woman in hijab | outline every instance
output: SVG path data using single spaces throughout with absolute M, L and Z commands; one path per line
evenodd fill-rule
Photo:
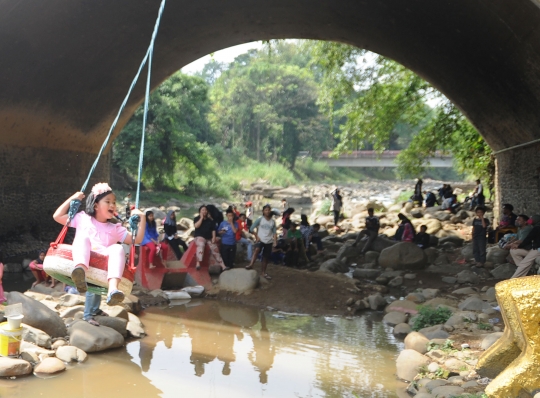
M 164 222 L 164 229 L 165 235 L 164 242 L 168 243 L 169 247 L 173 250 L 178 260 L 180 260 L 182 256 L 182 253 L 179 247 L 181 246 L 185 252 L 187 249 L 187 245 L 184 240 L 179 237 L 177 231 L 178 231 L 175 212 L 171 209 L 167 214 L 166 218 Z
M 401 222 L 395 235 L 393 239 L 405 242 L 413 242 L 416 234 L 414 227 L 409 219 L 403 214 L 399 212 L 398 217 Z
M 285 239 L 287 237 L 287 233 L 290 228 L 291 224 L 291 220 L 290 218 L 293 213 L 294 213 L 295 209 L 291 207 L 285 210 L 282 215 L 282 234 Z

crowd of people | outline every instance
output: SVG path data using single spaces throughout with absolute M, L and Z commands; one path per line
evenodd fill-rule
M 288 206 L 287 199 L 282 199 L 280 211 L 267 204 L 263 206 L 261 215 L 254 220 L 253 202 L 247 201 L 244 205 L 245 211 L 241 214 L 235 205 L 228 206 L 224 214 L 213 205 L 201 205 L 193 222 L 193 244 L 196 249 L 196 270 L 202 269 L 205 253 L 209 252 L 210 262 L 219 265 L 224 272 L 235 267 L 237 246 L 245 247 L 247 265 L 245 269 L 252 269 L 257 260 L 261 261 L 262 277 L 272 279 L 267 271 L 269 262 L 291 266 L 307 265 L 314 255 L 324 251 L 319 224 L 310 225 L 307 215 L 301 214 L 299 224 L 293 221 L 294 208 Z M 128 245 L 133 242 L 147 248 L 149 269 L 155 268 L 156 256 L 160 257 L 162 263 L 165 267 L 170 249 L 178 261 L 188 249 L 188 244 L 180 237 L 175 212 L 169 211 L 162 223 L 163 231 L 159 232 L 153 211 L 148 211 L 144 214 L 126 204 L 126 212 L 143 216 L 137 236 L 132 236 L 128 229 L 122 225 L 116 212 L 116 199 L 112 190 L 107 184 L 101 183 L 94 186 L 87 199 L 86 210 L 75 214 L 69 225 L 77 229 L 73 245 L 73 255 L 76 266 L 71 276 L 78 293 L 87 293 L 87 287 L 85 275 L 88 267 L 90 250 L 107 255 L 109 259 L 107 304 L 113 305 L 123 300 L 123 293 L 117 289 L 126 261 L 126 252 L 119 242 Z M 510 259 L 518 266 L 513 278 L 527 275 L 540 252 L 540 215 L 529 216 L 524 214 L 515 215 L 512 204 L 504 204 L 502 210 L 503 214 L 496 228 L 490 228 L 490 221 L 485 217 L 486 209 L 481 181 L 477 180 L 476 188 L 469 199 L 475 211 L 475 217 L 472 223 L 472 239 L 474 260 L 477 267 L 483 267 L 486 262 L 486 250 L 488 243 L 499 243 L 500 247 L 509 251 Z M 423 181 L 418 179 L 411 200 L 416 206 L 431 207 L 440 203 L 441 209 L 456 212 L 456 193 L 449 184 L 444 184 L 437 192 L 438 196 L 422 189 Z M 404 213 L 398 213 L 399 225 L 393 239 L 414 244 L 423 249 L 430 247 L 431 238 L 423 224 L 417 232 L 411 220 Z M 358 234 L 353 246 L 362 245 L 361 254 L 368 252 L 379 235 L 380 222 L 373 208 L 368 208 L 364 229 Z M 43 272 L 44 250 L 30 264 L 30 268 L 36 280 L 34 284 L 47 281 L 54 288 L 56 281 Z M 95 325 L 95 315 L 102 313 L 99 309 L 100 296 L 88 292 L 87 297 L 84 319 Z M 330 194 L 334 226 L 338 231 L 343 202 L 340 191 L 337 187 Z M 75 199 L 82 200 L 85 195 L 79 192 L 71 196 L 58 208 L 53 217 L 61 224 L 67 223 L 70 202 Z M 282 217 L 279 227 L 275 217 Z M 3 266 L 0 257 L 0 279 Z M 0 301 L 4 297 L 0 290 Z

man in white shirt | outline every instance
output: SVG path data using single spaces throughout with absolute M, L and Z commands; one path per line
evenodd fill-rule
M 272 217 L 272 211 L 271 206 L 268 204 L 263 207 L 263 215 L 256 220 L 250 228 L 250 232 L 254 233 L 256 241 L 255 250 L 253 256 L 249 265 L 244 268 L 248 269 L 252 269 L 255 262 L 260 252 L 262 252 L 262 275 L 269 280 L 272 278 L 266 273 L 267 266 L 272 252 L 273 247 L 275 247 L 277 243 L 277 232 L 275 220 Z

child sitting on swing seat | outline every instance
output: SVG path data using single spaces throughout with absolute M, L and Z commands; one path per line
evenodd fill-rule
M 68 226 L 76 228 L 76 232 L 72 247 L 73 260 L 76 265 L 71 275 L 73 281 L 79 293 L 85 293 L 88 289 L 86 281 L 86 271 L 89 267 L 90 251 L 108 256 L 108 288 L 107 305 L 114 306 L 124 301 L 124 293 L 117 289 L 124 270 L 126 261 L 124 249 L 119 243 L 132 244 L 134 239 L 131 233 L 119 223 L 115 224 L 109 221 L 114 218 L 116 207 L 116 197 L 112 190 L 107 183 L 99 183 L 94 185 L 87 199 L 85 211 L 77 212 Z M 66 200 L 56 211 L 53 216 L 54 220 L 65 226 L 68 219 L 68 213 L 71 201 L 77 199 L 81 201 L 86 197 L 83 192 L 77 192 Z M 144 237 L 146 219 L 140 210 L 136 209 L 132 211 L 132 215 L 139 215 L 141 221 L 135 241 L 136 244 L 140 243 Z

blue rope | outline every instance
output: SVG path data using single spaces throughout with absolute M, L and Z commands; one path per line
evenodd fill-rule
M 95 169 L 103 152 L 107 146 L 111 136 L 124 109 L 127 103 L 132 91 L 136 84 L 143 68 L 153 51 L 154 43 L 155 39 L 162 15 L 166 0 L 162 0 L 151 41 L 150 45 L 129 88 L 128 92 L 121 105 L 117 115 L 114 120 L 106 138 L 91 168 L 86 180 L 81 188 L 81 192 L 84 192 Z M 138 209 L 138 198 L 140 187 L 140 169 L 139 171 L 139 176 L 137 188 L 137 198 L 136 205 Z M 141 158 L 139 164 L 139 168 L 142 168 L 142 147 L 141 149 Z M 147 106 L 145 106 L 145 119 L 146 117 Z
M 150 94 L 151 82 L 151 70 L 154 45 L 166 0 L 162 0 L 158 15 L 147 54 L 148 64 L 147 77 L 144 108 L 142 129 L 141 144 L 139 162 L 137 188 L 135 202 L 135 208 L 139 209 L 140 185 L 142 175 L 144 152 L 145 135 L 147 120 L 148 107 Z

